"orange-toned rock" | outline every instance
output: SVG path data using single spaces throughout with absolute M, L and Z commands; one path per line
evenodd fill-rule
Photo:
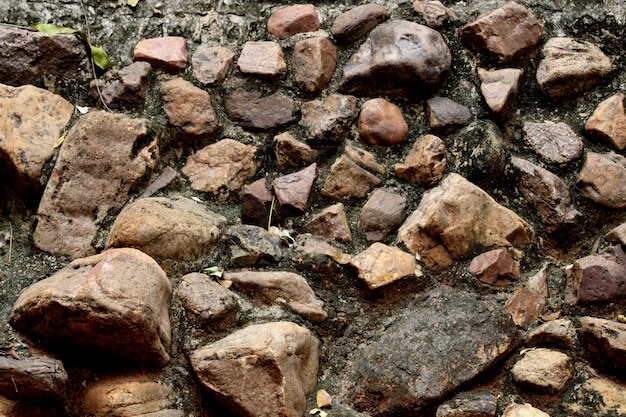
M 184 70 L 187 65 L 188 55 L 185 38 L 173 36 L 166 37 L 146 39 L 139 41 L 136 45 L 133 52 L 133 61 L 147 61 L 155 67 L 163 69 L 169 72 L 179 72 Z
M 394 104 L 382 98 L 377 98 L 366 101 L 362 106 L 358 122 L 359 133 L 362 139 L 370 145 L 379 145 L 377 144 L 390 145 L 400 143 L 404 141 L 408 132 L 408 126 L 403 116 L 400 108 Z
M 587 122 L 585 126 L 585 134 L 608 144 L 619 150 L 623 150 L 626 146 L 626 116 L 624 108 L 624 94 L 620 92 L 601 102 Z
M 316 31 L 320 28 L 320 24 L 316 9 L 313 4 L 295 4 L 277 10 L 270 15 L 267 24 L 267 29 L 269 33 L 281 39 L 285 39 L 295 34 L 300 33 Z

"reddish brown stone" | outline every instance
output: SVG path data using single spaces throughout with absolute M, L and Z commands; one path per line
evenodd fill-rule
M 423 1 L 417 0 L 412 3 L 413 8 L 425 21 L 428 26 L 435 29 L 441 28 L 447 21 L 456 19 L 456 14 L 446 7 L 438 0 L 432 1 Z
M 424 135 L 417 139 L 403 163 L 396 164 L 394 169 L 398 178 L 413 182 L 425 187 L 431 187 L 437 184 L 444 175 L 447 161 L 445 145 L 439 137 L 432 135 Z
M 429 120 L 430 127 L 441 131 L 445 133 L 450 133 L 458 128 L 468 124 L 471 120 L 472 116 L 470 111 L 467 107 L 453 101 L 453 100 L 443 97 L 435 97 L 427 100 L 427 113 Z
M 297 42 L 294 48 L 292 59 L 292 63 L 294 82 L 298 88 L 308 93 L 319 92 L 327 87 L 335 70 L 337 59 L 337 49 L 326 37 L 316 37 Z
M 546 268 L 544 267 L 536 274 L 529 278 L 525 286 L 519 289 L 509 297 L 506 303 L 506 307 L 516 325 L 522 328 L 527 328 L 536 318 L 540 316 L 546 304 L 546 300 L 548 295 L 547 278 Z
M 519 277 L 519 272 L 520 265 L 518 261 L 514 260 L 506 249 L 495 249 L 481 254 L 475 257 L 471 262 L 469 268 L 469 272 L 483 282 L 487 284 L 502 284 L 509 280 L 517 280 Z
M 271 203 L 272 199 L 272 195 L 266 186 L 266 178 L 262 178 L 252 183 L 244 186 L 242 192 L 242 199 L 241 212 L 242 222 L 246 224 L 250 224 L 262 227 L 267 227 L 268 223 Z
M 182 277 L 182 280 L 177 289 L 176 293 L 186 311 L 189 318 L 203 328 L 209 326 L 213 329 L 216 325 L 223 324 L 228 324 L 236 321 L 239 297 L 234 293 L 221 285 L 212 278 L 205 274 L 201 273 L 189 273 Z
M 317 164 L 313 163 L 312 165 L 300 171 L 277 178 L 273 182 L 273 190 L 278 202 L 278 208 L 281 215 L 289 216 L 294 215 L 299 215 L 305 212 L 308 207 L 308 201 L 314 182 L 318 175 Z
M 133 52 L 133 61 L 147 61 L 155 67 L 163 69 L 169 72 L 179 72 L 184 70 L 187 65 L 188 56 L 185 37 L 166 37 L 147 39 L 142 40 L 137 43 Z
M 376 26 L 389 18 L 389 14 L 388 10 L 381 6 L 374 4 L 364 4 L 353 8 L 341 14 L 334 20 L 331 31 L 335 40 L 340 44 L 347 44 L 355 42 Z
M 352 199 L 364 198 L 373 186 L 380 185 L 382 181 L 377 177 L 365 169 L 361 167 L 354 161 L 346 155 L 343 155 L 335 161 L 331 167 L 331 171 L 325 181 L 321 194 L 336 200 L 348 201 Z
M 361 138 L 370 145 L 379 145 L 377 144 L 390 145 L 400 143 L 404 141 L 408 132 L 408 126 L 403 117 L 401 109 L 393 103 L 381 98 L 375 98 L 367 101 L 362 105 L 358 123 L 359 133 Z
M 585 134 L 608 144 L 619 150 L 623 150 L 626 146 L 626 116 L 623 103 L 624 97 L 624 93 L 617 93 L 600 103 L 585 125 Z
M 464 26 L 461 30 L 461 39 L 462 43 L 480 53 L 497 55 L 502 62 L 507 62 L 518 58 L 535 48 L 541 40 L 543 33 L 542 25 L 530 11 L 520 4 L 514 2 L 510 2 L 500 8 L 480 15 L 475 21 Z
M 318 156 L 318 152 L 314 150 L 307 144 L 299 141 L 287 132 L 281 134 L 274 137 L 276 158 L 279 169 L 284 169 L 294 167 L 300 167 L 314 162 Z
M 120 107 L 138 105 L 144 104 L 148 88 L 149 77 L 153 67 L 147 62 L 140 61 L 132 64 L 119 70 L 114 69 L 107 72 L 103 78 L 93 80 L 90 84 L 90 95 L 95 100 L 103 100 L 106 105 L 110 107 Z
M 385 166 L 381 164 L 377 161 L 375 156 L 371 152 L 367 151 L 360 147 L 356 146 L 355 142 L 351 141 L 347 141 L 345 149 L 345 155 L 361 167 L 369 171 L 383 175 L 387 173 Z
M 339 142 L 343 141 L 350 126 L 358 114 L 357 103 L 356 97 L 348 95 L 332 94 L 322 101 L 316 100 L 303 103 L 301 107 L 302 114 L 302 118 L 299 123 L 307 129 L 309 133 L 307 140 L 317 142 Z
M 581 317 L 580 320 L 581 327 L 579 333 L 582 344 L 588 355 L 594 363 L 598 363 L 611 372 L 616 372 L 622 376 L 626 368 L 626 324 L 600 318 L 588 317 Z
M 262 97 L 260 92 L 251 92 L 239 90 L 224 99 L 224 108 L 229 118 L 242 127 L 257 130 L 268 130 L 288 124 L 296 120 L 294 113 L 294 102 L 289 98 L 279 94 L 274 94 L 264 97 Z
M 406 197 L 380 189 L 376 189 L 361 210 L 361 213 L 357 223 L 357 227 L 360 231 L 364 232 L 368 240 L 381 240 L 390 234 L 396 231 L 406 217 Z
M 269 33 L 281 39 L 285 39 L 295 34 L 300 33 L 316 31 L 320 28 L 320 24 L 314 4 L 296 4 L 279 9 L 272 13 L 267 22 L 267 29 Z
M 592 152 L 588 152 L 583 166 L 577 178 L 577 185 L 580 189 L 583 196 L 592 200 L 598 204 L 612 208 L 621 209 L 626 208 L 626 190 L 623 185 L 626 183 L 626 158 L 618 154 L 600 154 Z
M 6 396 L 10 398 L 14 398 L 31 400 L 41 398 L 57 398 L 63 395 L 68 380 L 68 376 L 62 362 L 58 360 L 46 357 L 34 357 L 26 359 L 18 359 L 7 356 L 0 356 L 0 395 Z
M 211 99 L 209 93 L 195 86 L 191 83 L 181 78 L 176 78 L 161 84 L 160 92 L 164 103 L 164 110 L 171 125 L 181 128 L 185 134 L 195 137 L 209 138 L 215 135 L 219 127 L 217 117 L 211 103 Z
M 575 294 L 579 303 L 609 302 L 613 302 L 626 297 L 626 256 L 620 246 L 612 246 L 597 255 L 588 256 L 577 260 L 573 263 L 572 274 Z
M 329 239 L 341 242 L 351 242 L 352 238 L 351 232 L 342 202 L 329 207 L 313 217 L 309 222 L 302 227 L 301 232 L 308 233 L 329 238 Z
M 241 72 L 245 74 L 252 74 L 270 78 L 277 78 L 286 72 L 287 68 L 284 59 L 284 55 L 281 47 L 277 42 L 265 41 L 249 41 L 244 44 L 239 58 L 237 64 Z

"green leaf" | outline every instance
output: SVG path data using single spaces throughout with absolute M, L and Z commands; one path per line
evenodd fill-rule
M 94 62 L 99 68 L 103 70 L 109 70 L 112 66 L 104 49 L 89 44 L 92 58 Z
M 54 34 L 74 34 L 79 31 L 75 29 L 70 28 L 62 27 L 52 24 L 39 23 L 35 23 L 31 25 L 31 27 L 43 33 Z
M 140 0 L 127 0 L 127 4 L 132 7 L 136 7 L 139 1 Z

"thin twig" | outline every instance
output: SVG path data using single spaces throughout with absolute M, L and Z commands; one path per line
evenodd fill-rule
M 271 226 L 272 216 L 274 208 L 275 202 L 275 198 L 273 195 L 272 199 L 271 204 L 268 221 L 268 225 L 267 230 L 269 231 Z
M 11 379 L 13 383 L 16 394 L 17 393 L 19 392 L 15 381 L 12 375 L 11 378 Z

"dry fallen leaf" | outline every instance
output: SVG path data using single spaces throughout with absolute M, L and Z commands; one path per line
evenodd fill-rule
M 320 408 L 324 408 L 331 407 L 332 405 L 332 399 L 330 395 L 326 390 L 322 389 L 321 389 L 317 391 L 316 398 L 317 406 Z

